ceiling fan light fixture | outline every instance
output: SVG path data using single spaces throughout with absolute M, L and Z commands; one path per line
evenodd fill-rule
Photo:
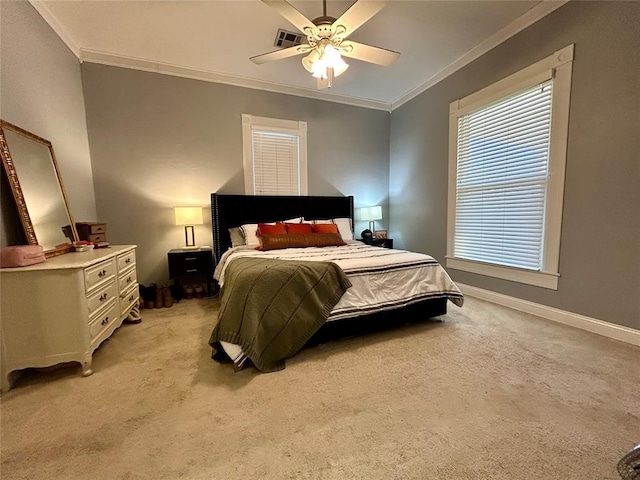
M 305 69 L 311 73 L 314 78 L 326 79 L 330 76 L 337 77 L 346 71 L 349 65 L 343 60 L 338 49 L 330 45 L 322 45 L 311 51 L 307 56 L 302 59 L 302 63 Z M 332 75 L 329 71 L 330 67 L 333 71 Z
M 302 63 L 304 68 L 310 73 L 314 73 L 314 64 L 319 60 L 320 56 L 318 49 L 313 49 L 307 56 L 302 58 Z
M 380 11 L 390 0 L 371 1 L 367 0 L 356 0 L 338 19 L 328 16 L 326 10 L 327 0 L 323 0 L 323 15 L 311 21 L 286 0 L 261 0 L 266 4 L 272 7 L 307 37 L 307 44 L 283 49 L 249 58 L 257 65 L 301 54 L 307 54 L 302 60 L 303 67 L 316 78 L 317 88 L 330 88 L 334 77 L 339 76 L 347 70 L 349 66 L 342 58 L 343 54 L 351 58 L 383 66 L 391 66 L 401 54 L 389 50 L 348 40 L 344 40 Z

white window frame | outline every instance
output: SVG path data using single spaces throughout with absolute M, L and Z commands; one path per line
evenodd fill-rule
M 568 132 L 570 93 L 574 45 L 572 44 L 558 51 L 546 58 L 483 89 L 450 104 L 449 136 L 448 209 L 446 266 L 450 268 L 537 286 L 554 290 L 558 289 L 560 245 Z M 458 118 L 512 94 L 541 83 L 553 78 L 552 112 L 549 155 L 549 176 L 545 212 L 542 270 L 536 271 L 459 258 L 454 256 L 454 243 L 456 216 L 457 156 Z
M 252 133 L 254 130 L 266 132 L 278 132 L 298 136 L 299 140 L 299 170 L 300 192 L 300 196 L 306 196 L 308 192 L 307 161 L 307 122 L 278 119 L 242 114 L 243 156 L 243 165 L 245 185 L 245 194 L 255 195 L 254 180 L 254 170 Z

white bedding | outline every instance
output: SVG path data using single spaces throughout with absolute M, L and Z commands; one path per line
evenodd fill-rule
M 437 261 L 430 256 L 418 253 L 370 246 L 355 241 L 339 247 L 322 247 L 292 248 L 262 252 L 246 246 L 231 248 L 223 255 L 214 273 L 214 278 L 223 286 L 226 267 L 235 258 L 249 256 L 263 257 L 286 260 L 331 261 L 340 266 L 353 284 L 332 311 L 329 320 L 358 316 L 407 305 L 430 298 L 449 298 L 455 305 L 462 306 L 463 298 L 460 291 Z
M 457 305 L 462 307 L 463 297 L 461 292 L 438 262 L 430 256 L 413 252 L 369 246 L 354 240 L 345 246 L 335 247 L 324 247 L 292 248 L 262 252 L 246 246 L 231 248 L 223 255 L 215 270 L 214 277 L 223 287 L 226 267 L 235 258 L 248 256 L 263 257 L 286 260 L 331 261 L 340 266 L 352 283 L 352 287 L 348 289 L 329 316 L 328 321 L 363 315 L 405 306 L 432 298 L 447 298 Z M 236 365 L 244 359 L 241 349 L 237 345 L 221 342 L 225 351 Z
M 447 298 L 460 308 L 464 301 L 462 294 L 459 289 L 439 263 L 431 256 L 419 253 L 369 246 L 357 241 L 353 241 L 342 247 L 324 247 L 290 248 L 263 252 L 247 246 L 231 248 L 225 252 L 217 266 L 214 275 L 220 286 L 224 286 L 224 276 L 227 266 L 236 257 L 264 257 L 285 260 L 303 260 L 323 262 L 335 262 L 345 273 L 352 284 L 331 312 L 327 321 L 359 316 L 405 306 L 432 298 Z M 229 342 L 220 342 L 226 353 L 237 367 L 241 367 L 246 358 L 240 347 Z

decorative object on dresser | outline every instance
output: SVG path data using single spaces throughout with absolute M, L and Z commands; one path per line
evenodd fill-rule
M 194 225 L 199 225 L 203 224 L 203 216 L 201 207 L 174 207 L 175 221 L 175 225 L 183 225 L 185 229 L 185 245 L 184 250 L 196 249 L 199 247 L 195 245 Z
M 185 279 L 192 280 L 197 279 L 206 280 L 208 296 L 211 296 L 211 281 L 213 273 L 213 264 L 212 249 L 208 247 L 200 247 L 196 250 L 171 249 L 168 254 L 169 277 L 178 284 Z
M 20 268 L 2 269 L 2 293 L 0 306 L 2 311 L 2 332 L 3 345 L 0 371 L 2 390 L 7 391 L 12 385 L 11 372 L 31 367 L 46 367 L 65 362 L 75 361 L 82 364 L 83 375 L 87 376 L 93 373 L 91 369 L 92 355 L 95 349 L 116 330 L 130 314 L 137 318 L 139 294 L 136 267 L 135 245 L 123 245 L 50 258 L 44 263 Z
M 106 235 L 107 225 L 106 223 L 86 222 L 75 222 L 76 229 L 80 242 L 90 242 L 93 244 L 98 244 L 106 243 Z M 69 238 L 72 231 L 70 225 L 66 225 L 62 229 Z
M 73 251 L 72 242 L 77 241 L 78 237 L 68 205 L 66 194 L 56 160 L 52 144 L 47 140 L 5 121 L 0 120 L 0 155 L 15 202 L 28 245 L 42 245 L 46 258 Z M 71 226 L 67 235 L 62 231 L 65 225 Z
M 0 268 L 8 268 L 23 267 L 44 262 L 46 260 L 43 249 L 40 245 L 20 245 L 16 246 L 0 247 Z
M 93 243 L 106 242 L 107 223 L 85 222 L 77 222 L 76 225 L 76 229 L 80 240 L 88 241 Z

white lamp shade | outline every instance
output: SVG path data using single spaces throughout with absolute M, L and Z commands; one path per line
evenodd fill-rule
M 314 48 L 306 57 L 302 58 L 302 64 L 307 71 L 311 72 L 313 77 L 325 79 L 329 77 L 328 68 L 333 68 L 333 75 L 337 77 L 343 73 L 349 66 L 341 57 L 340 52 L 330 44 L 323 47 Z
M 198 225 L 203 224 L 203 220 L 202 207 L 174 207 L 175 219 L 175 225 Z
M 373 221 L 382 219 L 382 206 L 373 206 L 371 207 L 364 207 L 360 209 L 360 220 L 367 221 Z

